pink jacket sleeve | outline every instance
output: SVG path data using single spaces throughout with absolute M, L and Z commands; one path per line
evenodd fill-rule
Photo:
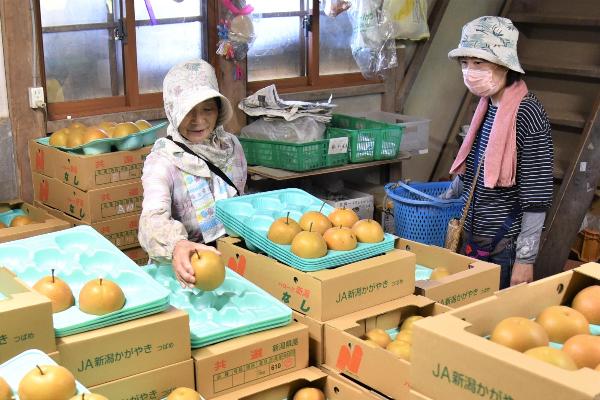
M 187 239 L 188 235 L 184 225 L 179 221 L 173 219 L 171 214 L 174 183 L 173 174 L 174 167 L 167 159 L 151 152 L 146 159 L 143 170 L 142 181 L 144 192 L 144 197 L 139 226 L 138 238 L 141 245 L 149 255 L 150 258 L 159 261 L 171 261 L 175 244 L 180 240 Z

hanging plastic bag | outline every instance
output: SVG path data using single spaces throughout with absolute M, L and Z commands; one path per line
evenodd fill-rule
M 355 0 L 351 8 L 347 11 L 349 15 L 353 30 L 351 41 L 351 48 L 353 56 L 361 72 L 365 78 L 370 79 L 378 77 L 382 77 L 385 70 L 397 66 L 397 59 L 395 46 L 395 42 L 393 38 L 393 25 L 386 11 L 382 9 L 382 0 Z
M 325 15 L 329 17 L 335 17 L 349 9 L 352 5 L 351 1 L 345 0 L 324 0 L 323 10 Z
M 427 23 L 427 0 L 384 0 L 383 8 L 391 18 L 393 29 L 393 37 L 397 39 L 420 40 L 429 38 L 429 31 Z

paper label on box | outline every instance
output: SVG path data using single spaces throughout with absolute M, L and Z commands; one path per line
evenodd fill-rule
M 338 154 L 342 154 L 347 152 L 348 150 L 348 137 L 342 137 L 338 138 L 333 138 L 329 139 L 329 142 L 328 155 Z
M 217 393 L 237 387 L 266 377 L 272 375 L 279 374 L 284 371 L 296 368 L 296 349 L 290 349 L 290 350 L 264 358 L 256 359 L 246 364 L 227 369 L 227 365 L 225 361 L 217 361 L 213 370 L 219 371 L 213 375 L 213 391 Z M 293 340 L 297 345 L 297 339 Z

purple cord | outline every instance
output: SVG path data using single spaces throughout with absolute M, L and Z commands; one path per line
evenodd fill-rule
M 156 25 L 156 18 L 154 13 L 153 8 L 151 4 L 151 0 L 144 0 L 145 2 L 146 8 L 150 17 L 151 25 Z

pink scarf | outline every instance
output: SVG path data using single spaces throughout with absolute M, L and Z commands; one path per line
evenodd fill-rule
M 484 186 L 488 188 L 513 186 L 516 182 L 516 167 L 517 161 L 516 138 L 516 118 L 519 106 L 523 97 L 529 92 L 526 84 L 521 80 L 505 88 L 500 99 L 487 146 L 485 150 L 484 166 Z M 464 174 L 466 167 L 466 159 L 473 145 L 480 127 L 485 117 L 488 108 L 489 98 L 483 96 L 480 100 L 471 122 L 469 130 L 460 148 L 456 158 L 450 170 L 451 174 Z

